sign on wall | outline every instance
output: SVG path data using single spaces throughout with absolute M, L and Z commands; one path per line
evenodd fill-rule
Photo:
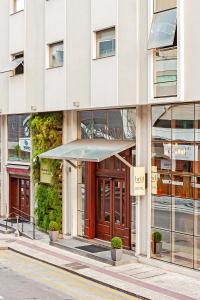
M 49 170 L 49 167 L 47 162 L 41 161 L 40 168 L 40 182 L 44 183 L 51 184 L 52 180 L 52 174 Z
M 29 137 L 25 138 L 19 138 L 19 144 L 21 151 L 27 152 L 31 152 L 31 141 Z
M 144 196 L 145 194 L 145 168 L 143 167 L 132 167 L 130 170 L 130 177 L 131 181 L 130 188 L 130 192 L 131 196 Z

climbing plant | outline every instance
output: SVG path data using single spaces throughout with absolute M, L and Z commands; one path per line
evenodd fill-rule
M 63 117 L 62 112 L 53 112 L 51 113 L 42 113 L 34 115 L 30 118 L 29 125 L 31 130 L 32 138 L 32 175 L 33 181 L 35 185 L 35 193 L 36 207 L 35 212 L 36 216 L 37 224 L 40 228 L 47 230 L 49 225 L 50 221 L 56 221 L 59 225 L 60 230 L 62 226 L 62 197 L 61 193 L 62 187 L 62 178 L 61 161 L 55 160 L 44 159 L 40 160 L 37 156 L 42 153 L 58 146 L 62 144 L 62 127 Z M 40 182 L 40 169 L 42 160 L 48 166 L 48 170 L 52 176 L 51 184 L 45 183 Z

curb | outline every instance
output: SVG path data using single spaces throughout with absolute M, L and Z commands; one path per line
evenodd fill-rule
M 125 290 L 121 288 L 115 286 L 90 277 L 86 275 L 81 274 L 73 270 L 69 269 L 65 267 L 59 266 L 53 263 L 46 261 L 43 259 L 37 258 L 29 254 L 21 252 L 20 250 L 13 249 L 13 248 L 9 246 L 7 249 L 17 253 L 33 259 L 40 262 L 44 263 L 62 270 L 68 272 L 72 274 L 83 278 L 96 283 L 107 287 L 117 291 L 121 292 L 130 296 L 136 297 L 136 298 L 144 300 L 152 300 L 152 299 L 144 297 L 141 296 Z

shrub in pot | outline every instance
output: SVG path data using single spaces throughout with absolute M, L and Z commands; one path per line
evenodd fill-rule
M 159 254 L 160 256 L 162 249 L 162 234 L 160 232 L 156 231 L 152 234 L 152 250 L 153 254 Z
M 58 239 L 59 233 L 59 227 L 57 222 L 53 221 L 52 220 L 49 224 L 49 233 L 50 241 L 54 242 Z
M 111 241 L 111 257 L 113 261 L 120 261 L 122 257 L 123 250 L 122 249 L 122 239 L 118 237 L 113 237 Z

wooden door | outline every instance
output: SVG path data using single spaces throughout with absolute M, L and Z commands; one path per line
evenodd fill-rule
M 112 237 L 117 236 L 122 238 L 124 247 L 126 248 L 130 248 L 130 220 L 129 215 L 130 211 L 129 207 L 130 201 L 128 201 L 126 185 L 124 179 L 105 178 L 99 177 L 96 183 L 96 237 L 100 239 L 110 241 Z
M 23 217 L 28 219 L 28 217 L 30 214 L 30 180 L 29 178 L 15 177 L 10 176 L 10 213 L 15 213 L 19 212 L 19 214 Z

